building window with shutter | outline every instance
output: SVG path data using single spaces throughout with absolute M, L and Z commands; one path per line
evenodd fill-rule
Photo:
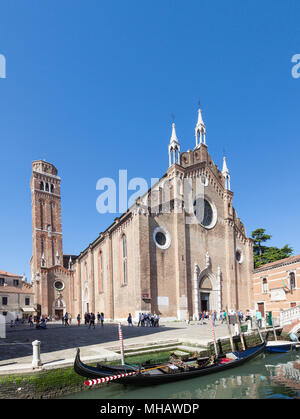
M 263 288 L 263 293 L 267 293 L 268 291 L 268 285 L 267 278 L 263 278 L 262 284 Z
M 295 274 L 294 272 L 290 272 L 289 275 L 289 281 L 290 289 L 291 291 L 296 288 L 296 281 Z

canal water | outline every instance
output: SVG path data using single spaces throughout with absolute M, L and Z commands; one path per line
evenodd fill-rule
M 141 387 L 124 386 L 116 383 L 112 383 L 100 389 L 86 391 L 63 397 L 70 399 L 189 399 L 226 399 L 230 398 L 237 399 L 257 399 L 280 398 L 300 399 L 300 354 L 295 352 L 283 354 L 263 354 L 255 359 L 250 361 L 243 366 L 219 373 L 197 378 L 190 379 L 172 383 L 153 386 Z

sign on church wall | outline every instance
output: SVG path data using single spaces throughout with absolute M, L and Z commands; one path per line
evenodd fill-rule
M 157 302 L 158 306 L 169 306 L 169 297 L 158 296 L 157 298 Z

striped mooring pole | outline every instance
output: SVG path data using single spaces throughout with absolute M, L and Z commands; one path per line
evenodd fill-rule
M 83 383 L 87 386 L 90 386 L 106 382 L 115 380 L 121 378 L 133 375 L 135 375 L 139 372 L 128 372 L 130 373 L 125 373 L 117 375 L 111 375 L 106 377 L 95 379 L 88 380 Z
M 118 324 L 119 336 L 120 345 L 121 355 L 122 365 L 125 365 L 124 352 L 123 338 L 122 331 L 121 323 Z
M 214 345 L 215 351 L 216 356 L 218 356 L 218 353 L 216 344 L 215 335 L 213 321 L 213 320 L 211 315 L 210 320 L 212 333 Z

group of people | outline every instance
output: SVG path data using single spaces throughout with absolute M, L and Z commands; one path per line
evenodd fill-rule
M 155 313 L 156 312 L 152 313 L 151 312 L 147 313 L 139 313 L 138 322 L 137 326 L 145 327 L 159 327 L 159 314 Z M 131 318 L 131 324 L 132 322 L 132 316 Z
M 240 324 L 241 322 L 250 320 L 252 318 L 250 310 L 246 310 L 244 314 L 242 310 L 229 310 L 228 313 L 224 310 L 223 310 L 218 314 L 216 310 L 212 311 L 203 310 L 199 315 L 200 325 L 205 323 L 205 319 L 212 319 L 214 327 L 216 325 L 216 321 L 219 320 L 222 325 L 226 321 L 228 316 L 229 324 L 235 325 L 239 319 Z M 262 324 L 262 316 L 261 312 L 257 310 L 255 313 L 255 315 L 259 328 Z
M 86 312 L 84 315 L 84 324 L 88 326 L 89 328 L 93 327 L 95 330 L 95 325 L 96 317 L 97 317 L 97 323 L 100 324 L 102 325 L 100 326 L 104 326 L 104 313 L 102 312 L 98 312 L 96 316 L 95 313 L 91 312 L 91 313 Z M 80 326 L 81 322 L 81 317 L 79 313 L 77 316 L 77 325 Z

